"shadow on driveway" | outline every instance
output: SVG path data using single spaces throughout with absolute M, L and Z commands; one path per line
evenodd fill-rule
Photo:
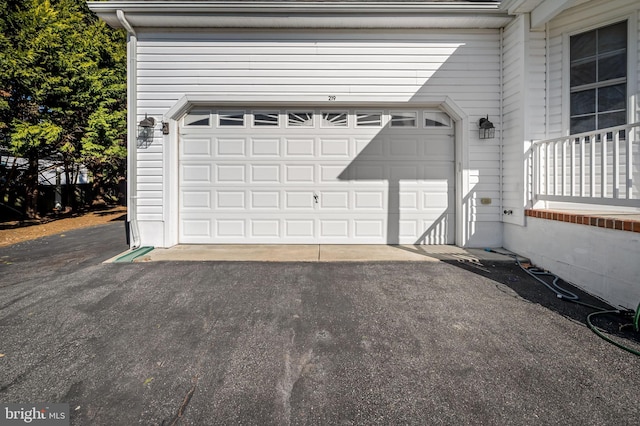
M 597 338 L 583 324 L 583 315 L 559 314 L 561 307 L 530 288 L 525 276 L 508 264 L 473 265 L 441 262 L 275 263 L 247 262 L 166 262 L 119 264 L 100 263 L 124 250 L 124 232 L 121 222 L 0 249 L 0 397 L 1 402 L 62 402 L 71 404 L 71 425 L 155 424 L 221 425 L 236 424 L 284 425 L 344 424 L 637 424 L 640 417 L 636 388 L 640 380 L 639 359 Z
M 496 282 L 496 288 L 506 293 L 532 303 L 538 304 L 560 315 L 586 325 L 586 317 L 597 310 L 559 298 L 550 290 L 527 274 L 515 261 L 497 262 L 472 262 L 461 260 L 442 259 L 447 263 L 490 279 Z M 627 345 L 636 350 L 640 350 L 640 333 L 634 331 L 632 326 L 633 318 L 630 314 L 607 314 L 594 318 L 594 325 L 600 328 L 623 345 Z M 606 310 L 616 310 L 621 308 L 614 307 L 584 291 L 572 284 L 560 279 L 557 285 L 577 295 L 579 301 Z M 539 277 L 549 284 L 554 280 L 550 277 Z

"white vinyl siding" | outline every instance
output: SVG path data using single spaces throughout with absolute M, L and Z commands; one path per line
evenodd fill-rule
M 502 195 L 503 209 L 514 213 L 503 216 L 503 222 L 524 225 L 524 209 L 527 203 L 528 180 L 527 147 L 529 140 L 545 138 L 545 104 L 546 96 L 545 73 L 546 68 L 545 55 L 545 40 L 543 32 L 533 32 L 529 30 L 526 15 L 521 15 L 505 28 L 503 35 L 503 110 Z
M 468 130 L 469 151 L 460 158 L 469 158 L 465 170 L 468 184 L 458 196 L 463 198 L 466 206 L 465 219 L 468 223 L 481 223 L 470 227 L 467 236 L 472 245 L 499 244 L 500 240 L 499 127 L 496 139 L 483 141 L 478 140 L 476 122 L 487 115 L 496 123 L 500 110 L 500 65 L 499 30 L 476 30 L 364 31 L 340 31 L 326 32 L 278 31 L 252 32 L 248 31 L 138 32 L 137 79 L 138 112 L 140 119 L 146 114 L 159 118 L 186 94 L 227 96 L 230 101 L 238 98 L 251 99 L 252 95 L 304 95 L 312 98 L 336 96 L 338 102 L 345 97 L 358 96 L 376 102 L 382 95 L 409 102 L 421 96 L 448 96 L 465 112 L 471 123 Z M 168 189 L 166 182 L 162 182 L 163 170 L 159 162 L 157 168 L 143 162 L 148 155 L 164 155 L 159 130 L 155 141 L 147 150 L 139 150 L 140 178 L 154 176 Z M 166 203 L 147 207 L 143 200 L 153 195 L 139 186 L 140 220 L 166 220 Z M 491 204 L 480 204 L 480 198 L 491 198 Z M 364 111 L 369 111 L 366 103 L 360 102 Z

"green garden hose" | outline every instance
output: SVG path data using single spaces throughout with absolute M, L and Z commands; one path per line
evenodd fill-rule
M 551 273 L 535 268 L 525 268 L 521 263 L 517 255 L 499 252 L 492 249 L 486 248 L 485 251 L 509 256 L 515 259 L 518 265 L 522 270 L 545 286 L 556 294 L 559 299 L 571 302 L 591 308 L 597 311 L 588 315 L 586 321 L 589 328 L 597 335 L 603 339 L 619 348 L 638 356 L 640 356 L 640 351 L 625 346 L 611 339 L 595 326 L 591 323 L 591 318 L 598 315 L 611 314 L 615 314 L 619 315 L 623 313 L 618 310 L 603 310 L 603 308 L 580 301 L 577 295 L 563 288 L 558 285 L 559 277 Z M 640 302 L 634 314 L 633 323 L 633 327 L 636 332 L 640 331 L 639 323 L 640 321 Z M 550 284 L 540 278 L 540 276 L 549 276 L 554 278 L 552 283 Z
M 589 327 L 594 333 L 606 341 L 622 349 L 638 356 L 640 356 L 640 351 L 638 351 L 623 345 L 613 340 L 607 336 L 591 323 L 591 318 L 597 315 L 612 314 L 620 314 L 620 311 L 614 310 L 606 310 L 594 312 L 588 315 L 586 320 Z M 637 332 L 638 329 L 638 313 L 640 309 L 637 309 L 635 314 L 634 321 L 634 327 Z

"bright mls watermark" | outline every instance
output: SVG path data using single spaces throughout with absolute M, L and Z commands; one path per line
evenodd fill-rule
M 49 426 L 69 426 L 69 404 L 65 403 L 47 404 L 49 403 L 27 404 L 6 404 L 0 403 L 0 426 L 26 425 Z

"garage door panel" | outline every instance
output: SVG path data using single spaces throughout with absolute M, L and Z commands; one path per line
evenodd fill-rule
M 284 164 L 285 173 L 285 177 L 284 182 L 290 184 L 310 184 L 316 182 L 315 174 L 315 170 L 316 166 L 313 164 L 295 165 L 297 164 Z
M 355 141 L 356 152 L 355 153 L 359 158 L 364 159 L 374 159 L 377 157 L 381 159 L 384 155 L 384 144 L 373 144 L 371 138 L 357 138 L 353 141 Z
M 445 164 L 433 162 L 429 162 L 423 165 L 418 179 L 417 180 L 421 181 L 425 184 L 428 184 L 430 182 L 446 182 L 452 186 L 456 185 L 455 184 L 453 173 L 453 163 Z
M 441 193 L 433 192 L 423 192 L 422 195 L 423 204 L 422 205 L 422 210 L 428 210 L 434 208 L 444 209 L 448 208 L 450 200 L 448 192 L 439 192 Z
M 227 238 L 242 239 L 246 239 L 246 227 L 245 220 L 241 219 L 233 218 L 226 218 L 222 217 L 215 220 L 215 237 Z
M 250 206 L 252 210 L 277 210 L 281 209 L 280 196 L 280 191 L 251 191 L 251 195 L 250 199 L 251 201 Z
M 319 224 L 319 235 L 320 239 L 330 239 L 347 240 L 350 238 L 349 225 L 349 220 L 343 219 L 320 219 Z
M 454 156 L 454 148 L 453 144 L 446 144 L 441 142 L 437 143 L 432 143 L 427 140 L 420 146 L 425 152 L 419 156 L 424 160 L 429 161 L 450 161 Z
M 285 208 L 287 211 L 300 210 L 315 210 L 315 201 L 314 197 L 315 193 L 311 190 L 307 191 L 286 191 L 285 196 Z
M 315 228 L 315 221 L 312 219 L 285 219 L 285 231 L 284 236 L 287 241 L 298 241 L 296 240 L 304 241 L 310 238 L 314 241 L 315 239 L 314 226 Z
M 280 228 L 280 220 L 276 219 L 255 219 L 250 221 L 250 238 L 266 238 L 272 237 L 279 238 L 281 237 Z
M 385 191 L 381 189 L 376 191 L 370 190 L 354 190 L 354 200 L 353 211 L 386 211 L 387 207 L 386 202 L 387 199 Z
M 385 220 L 381 219 L 354 219 L 354 237 L 356 240 L 365 238 L 368 239 L 373 238 L 378 240 L 384 237 Z
M 244 158 L 246 154 L 245 153 L 245 138 L 218 138 L 216 142 L 216 155 L 219 157 L 239 157 Z
M 212 142 L 210 138 L 184 138 L 180 146 L 181 148 L 181 157 L 184 159 L 195 158 L 199 159 L 204 157 L 209 159 L 211 156 L 212 150 L 211 148 Z
M 341 157 L 346 158 L 350 158 L 350 140 L 347 138 L 340 139 L 330 138 L 320 138 L 320 155 L 323 156 L 339 158 Z
M 250 138 L 250 144 L 251 148 L 250 150 L 251 156 L 256 157 L 279 157 L 281 153 L 280 144 L 281 146 L 281 138 Z
M 325 210 L 339 210 L 348 211 L 350 207 L 349 197 L 350 191 L 341 191 L 319 190 L 319 208 Z
M 420 228 L 424 230 L 422 234 L 416 237 L 415 243 L 420 244 L 451 244 L 454 229 L 453 225 L 454 221 L 454 216 L 451 214 L 447 214 L 439 217 L 435 220 L 423 220 Z
M 181 199 L 181 205 L 184 210 L 200 210 L 204 209 L 205 211 L 210 210 L 212 206 L 211 202 L 212 198 L 211 190 L 190 190 L 188 191 L 183 191 Z
M 399 238 L 404 240 L 415 241 L 417 237 L 418 233 L 420 220 L 418 219 L 407 219 L 399 221 Z
M 349 166 L 344 173 L 338 177 L 343 180 L 366 181 L 370 184 L 381 184 L 383 181 L 388 180 L 388 167 L 382 163 L 366 163 L 356 162 Z
M 234 183 L 239 183 L 243 184 L 246 183 L 246 166 L 243 164 L 219 164 L 219 162 L 216 166 L 216 175 L 215 183 L 219 184 Z
M 298 138 L 287 138 L 285 142 L 285 157 L 313 157 L 315 154 L 315 139 L 311 138 L 306 139 Z
M 213 165 L 209 164 L 191 164 L 187 163 L 182 165 L 181 170 L 181 175 L 183 184 L 195 185 L 200 184 L 204 184 L 209 185 L 212 180 L 211 178 Z
M 250 183 L 269 184 L 279 184 L 281 175 L 280 168 L 280 164 L 251 164 L 250 167 Z
M 205 219 L 195 219 L 183 218 L 182 221 L 181 232 L 181 236 L 189 238 L 195 240 L 200 239 L 205 240 L 211 238 L 212 235 L 211 230 L 211 220 Z
M 411 180 L 424 179 L 425 177 L 422 166 L 418 164 L 410 164 L 404 165 L 396 164 L 398 165 L 389 166 L 385 173 L 392 182 L 398 182 L 402 180 Z
M 215 206 L 216 210 L 223 210 L 234 209 L 244 211 L 246 206 L 245 197 L 245 191 L 229 190 L 215 190 L 216 197 L 215 195 L 216 202 Z
M 453 242 L 454 170 L 452 129 L 423 129 L 413 120 L 414 128 L 390 128 L 388 112 L 360 110 L 330 114 L 321 110 L 302 109 L 271 111 L 269 125 L 255 125 L 251 108 L 239 108 L 234 114 L 234 125 L 220 122 L 212 109 L 213 125 L 210 129 L 182 127 L 180 145 L 180 216 L 179 233 L 181 243 L 299 243 L 356 244 L 417 243 L 441 244 Z M 421 116 L 408 111 L 407 117 Z
M 403 190 L 405 191 L 399 191 L 399 208 L 404 211 L 417 211 L 419 207 L 418 206 L 418 201 L 420 198 L 420 190 L 409 191 Z
M 390 148 L 390 155 L 395 159 L 403 157 L 407 157 L 415 162 L 416 157 L 424 156 L 424 152 L 419 148 L 419 144 L 418 140 L 414 139 L 391 139 L 388 144 Z
M 345 169 L 347 168 L 349 163 L 342 164 L 321 164 L 318 166 L 319 170 L 319 182 L 322 184 L 333 183 L 351 179 L 350 178 L 349 175 L 345 173 Z

